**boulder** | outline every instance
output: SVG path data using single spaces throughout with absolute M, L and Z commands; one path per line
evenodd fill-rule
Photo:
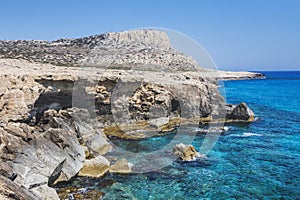
M 96 155 L 103 155 L 110 151 L 111 151 L 112 147 L 107 138 L 104 134 L 101 129 L 92 127 L 94 122 L 90 117 L 86 109 L 79 109 L 74 107 L 63 110 L 57 111 L 53 110 L 49 110 L 44 113 L 44 115 L 39 124 L 39 126 L 46 130 L 52 127 L 57 127 L 68 130 L 72 131 L 77 137 L 85 152 L 86 156 L 90 157 Z
M 112 148 L 111 144 L 107 142 L 106 137 L 102 132 L 103 131 L 93 134 L 86 135 L 84 138 L 85 144 L 87 147 L 95 153 L 102 155 L 104 155 L 108 152 L 112 150 Z
M 9 179 L 1 175 L 0 176 L 0 199 L 3 200 L 13 199 L 28 200 L 37 200 L 39 199 L 27 190 Z
M 173 148 L 173 154 L 179 158 L 184 161 L 192 161 L 196 159 L 196 157 L 199 157 L 200 155 L 192 145 L 186 145 L 182 143 L 181 143 L 177 145 Z
M 92 159 L 88 160 L 85 161 L 81 170 L 80 170 L 78 175 L 80 176 L 95 177 L 97 178 L 102 176 L 109 170 L 110 162 L 104 157 L 100 155 Z
M 88 113 L 88 110 L 84 109 L 79 109 L 75 107 L 66 110 L 62 110 L 55 115 L 54 116 L 57 120 L 57 117 L 61 118 L 64 117 L 63 120 L 63 124 L 65 124 L 66 128 L 70 128 L 76 132 L 77 132 L 78 136 L 80 137 L 81 141 L 86 148 L 88 148 L 90 154 L 100 155 L 104 155 L 108 152 L 112 150 L 112 145 L 109 143 L 107 138 L 100 128 L 101 127 L 93 127 L 93 125 L 97 125 L 97 122 L 93 121 L 92 120 Z M 61 126 L 56 123 L 57 125 L 55 126 Z
M 131 164 L 126 160 L 128 159 L 123 158 L 119 160 L 114 164 L 110 167 L 109 172 L 114 173 L 119 173 L 123 174 L 123 173 L 127 174 L 125 173 L 130 173 L 131 171 Z
M 56 197 L 51 194 L 56 194 L 52 188 L 48 187 L 61 181 L 67 181 L 76 175 L 83 165 L 83 162 L 85 158 L 84 152 L 77 140 L 76 136 L 66 130 L 60 129 L 55 129 L 51 128 L 44 133 L 40 134 L 31 145 L 27 144 L 23 145 L 22 153 L 17 155 L 13 163 L 13 169 L 17 176 L 15 181 L 18 185 L 22 185 L 40 198 L 45 199 L 50 197 L 53 199 L 58 199 L 57 194 Z
M 162 117 L 158 118 L 152 119 L 148 121 L 149 125 L 152 127 L 158 128 L 168 123 L 169 123 L 169 117 Z
M 248 107 L 246 103 L 243 102 L 237 105 L 230 105 L 230 104 L 226 106 L 226 118 L 229 120 L 245 121 L 249 122 L 254 121 L 254 114 L 252 110 Z
M 48 194 L 56 194 L 54 190 L 49 187 L 47 187 L 61 181 L 67 181 L 76 175 L 83 165 L 85 158 L 84 152 L 79 143 L 76 132 L 69 127 L 61 117 L 48 115 L 48 121 L 42 118 L 43 123 L 40 123 L 35 126 L 30 126 L 25 123 L 15 122 L 1 123 L 0 128 L 0 174 L 7 177 L 11 180 L 13 180 L 16 185 L 21 186 L 35 195 L 39 198 L 44 199 L 48 198 Z M 52 114 L 58 114 L 54 110 Z M 55 195 L 50 196 L 55 197 Z
M 43 199 L 44 200 L 60 200 L 60 199 L 57 193 L 56 194 L 56 190 L 50 187 L 46 184 L 36 187 L 33 188 L 29 190 L 31 192 L 37 195 Z

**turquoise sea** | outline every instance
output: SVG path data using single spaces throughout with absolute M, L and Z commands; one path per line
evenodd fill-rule
M 255 113 L 258 120 L 250 124 L 226 125 L 230 130 L 221 135 L 213 149 L 208 155 L 207 159 L 201 159 L 191 162 L 183 162 L 177 161 L 168 166 L 153 172 L 125 175 L 109 174 L 99 179 L 77 178 L 71 183 L 73 186 L 97 189 L 105 193 L 104 199 L 181 199 L 283 199 L 300 199 L 300 72 L 264 72 L 266 79 L 256 80 L 224 81 L 227 103 L 233 103 L 246 102 Z M 139 141 L 119 141 L 118 145 L 128 148 L 135 147 L 136 151 L 156 148 L 169 141 L 172 134 L 164 136 L 151 138 Z M 199 150 L 205 134 L 198 132 L 192 144 Z M 194 131 L 198 129 L 191 128 L 186 130 Z

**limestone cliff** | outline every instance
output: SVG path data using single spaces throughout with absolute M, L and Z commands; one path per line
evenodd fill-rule
M 158 31 L 148 30 L 104 34 L 77 39 L 61 39 L 53 42 L 41 41 L 0 41 L 0 114 L 0 176 L 5 176 L 7 181 L 0 181 L 0 197 L 10 194 L 7 188 L 14 188 L 21 187 L 29 193 L 17 194 L 17 198 L 37 198 L 44 199 L 48 197 L 59 199 L 52 185 L 62 181 L 68 181 L 80 171 L 86 159 L 104 155 L 113 148 L 107 136 L 116 136 L 128 138 L 143 138 L 152 136 L 153 131 L 159 132 L 169 130 L 178 125 L 176 119 L 194 119 L 189 123 L 198 123 L 202 120 L 225 120 L 226 110 L 230 112 L 230 119 L 235 120 L 242 113 L 244 122 L 254 117 L 244 103 L 240 106 L 226 107 L 225 101 L 218 91 L 216 71 L 199 70 L 196 62 L 191 58 L 173 49 L 166 34 Z M 245 73 L 242 77 L 256 77 L 259 75 Z M 150 130 L 148 132 L 137 132 L 134 128 Z M 240 77 L 235 73 L 233 77 Z M 229 78 L 233 76 L 225 74 Z
M 170 72 L 163 74 L 159 72 L 145 71 L 112 70 L 86 67 L 87 68 L 62 67 L 46 64 L 33 63 L 21 60 L 0 59 L 1 70 L 0 77 L 2 82 L 0 90 L 0 114 L 1 118 L 0 135 L 0 160 L 7 164 L 9 170 L 4 170 L 7 177 L 13 179 L 15 183 L 26 188 L 39 197 L 45 198 L 45 194 L 54 196 L 55 192 L 49 186 L 58 181 L 68 180 L 77 174 L 80 169 L 85 158 L 83 148 L 85 146 L 92 155 L 102 155 L 111 150 L 111 146 L 101 130 L 109 126 L 129 124 L 145 120 L 149 121 L 163 118 L 167 119 L 161 126 L 168 123 L 171 118 L 175 117 L 192 118 L 207 117 L 214 111 L 213 101 L 218 98 L 222 100 L 222 97 L 218 94 L 216 85 L 207 82 L 193 72 L 176 73 Z M 124 137 L 136 138 L 137 136 L 125 131 Z M 139 135 L 139 138 L 149 137 L 152 135 Z M 153 128 L 150 123 L 148 127 Z

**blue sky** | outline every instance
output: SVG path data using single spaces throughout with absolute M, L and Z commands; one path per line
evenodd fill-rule
M 188 1 L 162 0 L 126 0 L 113 1 L 89 0 L 84 1 L 66 0 L 53 0 L 49 1 L 33 0 L 12 0 L 0 2 L 0 39 L 33 39 L 50 40 L 67 37 L 79 37 L 114 31 L 119 31 L 144 27 L 162 27 L 177 30 L 193 38 L 207 50 L 220 69 L 243 70 L 300 70 L 300 0 L 192 0 Z

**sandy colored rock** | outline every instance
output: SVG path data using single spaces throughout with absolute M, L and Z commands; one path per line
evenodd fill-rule
M 116 162 L 116 163 L 110 166 L 109 172 L 114 173 L 120 173 L 124 174 L 132 172 L 131 171 L 131 166 L 129 162 L 128 163 L 127 159 L 123 158 L 117 161 Z
M 80 176 L 95 177 L 97 178 L 102 176 L 109 170 L 110 162 L 104 157 L 99 155 L 99 156 L 96 157 L 85 161 L 81 170 L 80 170 L 78 175 Z
M 196 150 L 192 145 L 186 145 L 182 143 L 181 143 L 177 145 L 173 148 L 173 154 L 179 158 L 184 161 L 192 161 L 196 159 L 199 155 Z

